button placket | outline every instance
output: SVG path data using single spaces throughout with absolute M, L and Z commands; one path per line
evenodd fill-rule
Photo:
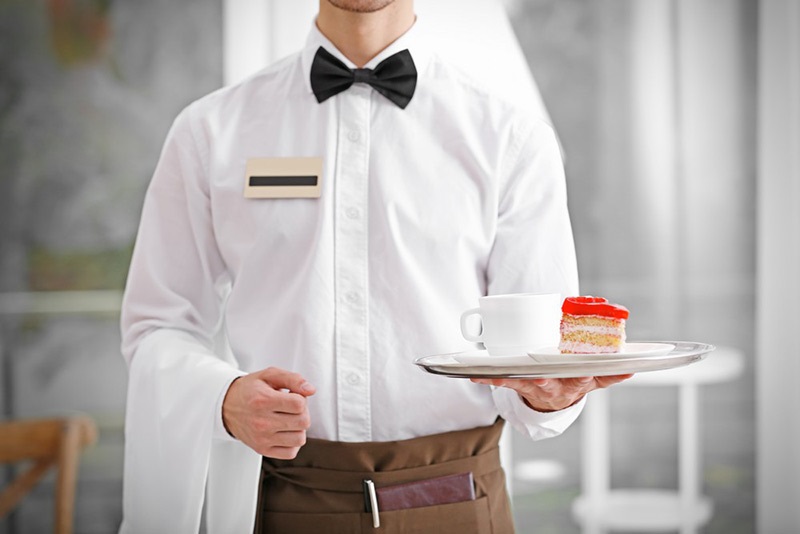
M 339 107 L 338 127 L 340 139 L 346 139 L 337 144 L 335 187 L 335 221 L 334 260 L 336 311 L 335 331 L 336 339 L 337 396 L 338 437 L 343 441 L 371 441 L 371 406 L 369 373 L 368 276 L 368 233 L 366 213 L 368 196 L 369 124 L 371 100 L 371 87 L 353 86 L 338 97 Z

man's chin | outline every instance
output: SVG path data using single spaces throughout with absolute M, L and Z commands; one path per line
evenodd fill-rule
M 370 13 L 378 11 L 393 3 L 396 0 L 327 0 L 330 4 L 339 9 L 351 12 L 360 13 Z

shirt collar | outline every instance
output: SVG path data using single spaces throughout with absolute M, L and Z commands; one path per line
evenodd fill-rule
M 388 46 L 366 64 L 363 68 L 375 68 L 381 61 L 394 54 L 405 49 L 409 49 L 418 73 L 422 73 L 428 62 L 431 54 L 430 46 L 424 36 L 424 31 L 420 27 L 418 17 L 411 28 Z M 310 69 L 317 49 L 321 46 L 340 60 L 349 68 L 357 68 L 354 64 L 326 38 L 318 28 L 315 20 L 310 31 L 304 48 L 301 57 L 305 85 L 308 93 L 312 92 L 310 81 Z

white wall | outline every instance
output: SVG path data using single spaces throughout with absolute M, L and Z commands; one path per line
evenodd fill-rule
M 759 95 L 758 241 L 757 405 L 758 409 L 757 492 L 758 533 L 781 533 L 800 532 L 800 403 L 800 388 L 796 385 L 800 372 L 800 341 L 796 335 L 800 319 L 800 168 L 800 3 L 795 0 L 761 0 L 760 5 Z

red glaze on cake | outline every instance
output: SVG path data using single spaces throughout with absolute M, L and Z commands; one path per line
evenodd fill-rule
M 560 329 L 561 337 L 559 345 L 559 352 L 577 354 L 604 353 L 615 353 L 620 351 L 625 341 L 625 324 L 630 312 L 623 306 L 610 303 L 605 298 L 589 296 L 566 297 L 562 305 L 562 317 Z

